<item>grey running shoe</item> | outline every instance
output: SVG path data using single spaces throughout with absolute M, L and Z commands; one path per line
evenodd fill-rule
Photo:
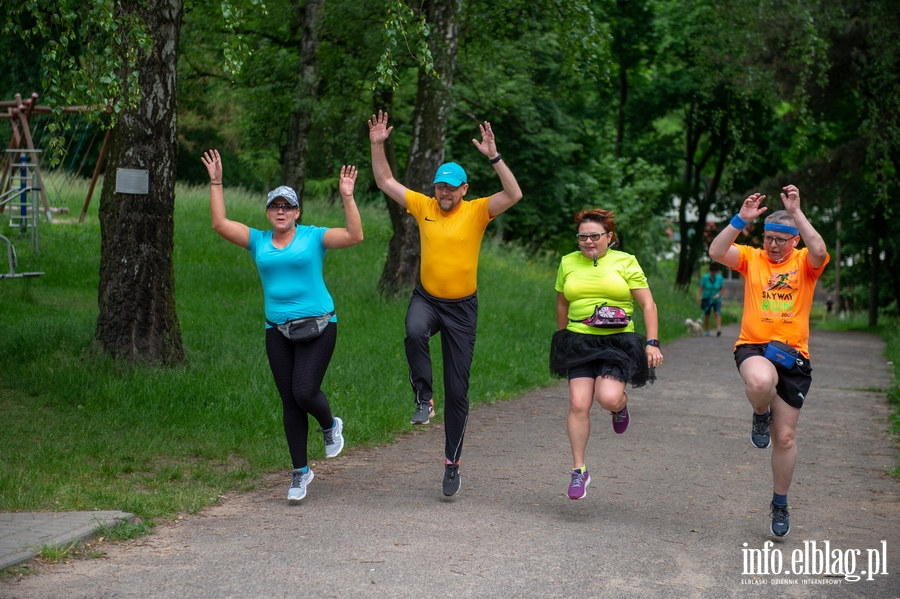
M 771 439 L 769 429 L 769 425 L 772 417 L 768 414 L 761 416 L 754 413 L 751 434 L 751 442 L 754 447 L 762 449 L 768 448 L 771 443 Z
M 413 424 L 421 424 L 419 425 L 429 424 L 430 420 L 435 414 L 433 403 L 433 399 L 426 402 L 417 402 L 416 409 L 410 421 Z
M 771 505 L 771 515 L 772 521 L 770 526 L 770 530 L 773 535 L 779 537 L 785 537 L 790 531 L 790 525 L 788 509 L 789 509 L 787 505 L 778 505 L 773 502 Z
M 292 482 L 286 498 L 290 501 L 299 501 L 306 497 L 307 491 L 307 486 L 314 478 L 314 473 L 310 468 L 306 473 L 302 473 L 299 469 L 292 471 Z
M 443 480 L 443 492 L 445 496 L 453 496 L 459 491 L 460 487 L 459 464 L 457 463 L 445 465 L 445 474 Z
M 325 458 L 333 458 L 340 454 L 344 446 L 344 439 L 342 434 L 343 422 L 339 417 L 333 417 L 335 423 L 331 429 L 320 429 L 324 436 L 325 450 Z
M 591 478 L 586 468 L 583 473 L 573 470 L 570 472 L 571 476 L 571 482 L 568 488 L 568 497 L 573 500 L 578 500 L 583 499 L 586 495 L 586 489 L 591 482 Z

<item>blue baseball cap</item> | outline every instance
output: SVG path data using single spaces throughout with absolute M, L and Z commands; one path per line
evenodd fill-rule
M 442 165 L 438 168 L 433 183 L 445 183 L 457 187 L 467 183 L 467 177 L 463 168 L 456 163 L 450 162 Z
M 299 201 L 296 193 L 290 186 L 281 186 L 268 193 L 266 207 L 268 207 L 276 198 L 282 198 L 288 202 L 293 207 L 299 207 Z

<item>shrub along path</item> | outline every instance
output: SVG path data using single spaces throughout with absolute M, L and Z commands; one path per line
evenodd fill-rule
M 798 429 L 799 460 L 790 496 L 792 532 L 778 541 L 768 534 L 768 506 L 771 498 L 770 451 L 750 447 L 750 410 L 730 353 L 738 328 L 729 325 L 722 338 L 685 338 L 663 348 L 667 361 L 654 387 L 630 391 L 631 425 L 623 436 L 613 434 L 609 416 L 595 407 L 587 463 L 593 478 L 586 499 L 576 502 L 566 498 L 570 457 L 565 428 L 567 393 L 563 383 L 472 411 L 462 463 L 462 491 L 450 500 L 441 495 L 443 429 L 438 423 L 404 436 L 390 446 L 350 451 L 334 460 L 314 465 L 316 476 L 301 506 L 286 505 L 287 474 L 273 475 L 254 492 L 223 498 L 219 505 L 158 528 L 155 534 L 119 544 L 100 544 L 106 556 L 43 568 L 41 574 L 0 581 L 0 596 L 11 598 L 66 596 L 70 598 L 137 597 L 421 597 L 452 596 L 555 597 L 897 597 L 900 586 L 900 482 L 884 474 L 896 465 L 897 448 L 885 434 L 887 411 L 882 391 L 891 383 L 878 337 L 865 334 L 814 330 L 811 341 L 814 383 Z M 814 573 L 811 556 L 827 544 L 833 577 Z M 749 555 L 764 556 L 769 569 L 782 568 L 780 575 L 746 573 Z M 857 583 L 843 577 L 851 567 Z

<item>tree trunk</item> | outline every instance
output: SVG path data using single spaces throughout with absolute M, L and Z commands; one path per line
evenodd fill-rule
M 458 25 L 457 18 L 462 0 L 428 0 L 423 8 L 431 28 L 430 40 L 439 80 L 423 70 L 419 71 L 417 97 L 413 120 L 412 138 L 403 185 L 412 190 L 431 194 L 433 187 L 434 173 L 444 161 L 444 148 L 450 104 L 450 92 L 455 71 L 458 42 Z M 420 255 L 419 234 L 414 219 L 400 209 L 398 215 L 392 214 L 393 236 L 390 243 L 388 255 L 379 285 L 381 292 L 386 295 L 396 295 L 416 284 L 418 280 Z
M 378 286 L 379 292 L 384 296 L 395 296 L 418 282 L 419 270 L 420 240 L 417 226 L 413 218 L 402 207 L 389 197 L 385 196 L 385 202 L 390 219 L 393 233 L 389 243 L 387 257 Z M 393 89 L 381 86 L 374 93 L 375 110 L 382 109 L 393 114 Z M 398 180 L 398 171 L 394 141 L 395 137 L 391 135 L 384 144 L 385 155 L 393 176 Z M 395 120 L 395 127 L 399 124 Z
M 180 328 L 175 305 L 173 256 L 174 234 L 174 192 L 177 151 L 176 128 L 176 74 L 177 52 L 183 9 L 182 0 L 126 0 L 119 5 L 125 14 L 138 16 L 145 21 L 153 40 L 151 54 L 140 58 L 139 66 L 142 95 L 138 106 L 121 114 L 112 133 L 99 210 L 101 230 L 101 256 L 96 339 L 104 350 L 117 358 L 166 364 L 184 361 Z M 149 194 L 116 193 L 117 172 L 120 168 L 146 170 L 149 175 Z
M 295 103 L 288 129 L 287 138 L 282 150 L 282 183 L 295 189 L 301 204 L 301 220 L 308 155 L 309 137 L 312 125 L 314 105 L 317 99 L 319 78 L 317 52 L 320 41 L 321 22 L 324 10 L 324 0 L 306 0 L 304 8 L 297 7 L 302 25 L 302 37 L 300 49 L 299 72 Z
M 869 268 L 870 267 L 869 301 L 868 312 L 868 327 L 877 327 L 878 317 L 879 299 L 880 293 L 879 282 L 881 266 L 880 229 L 884 219 L 878 218 L 874 218 L 870 228 L 871 240 Z

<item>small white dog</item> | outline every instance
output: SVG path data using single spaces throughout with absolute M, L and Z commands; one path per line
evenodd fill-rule
M 695 321 L 689 318 L 685 319 L 685 324 L 689 329 L 692 337 L 699 337 L 703 336 L 703 329 L 701 323 L 699 319 Z

